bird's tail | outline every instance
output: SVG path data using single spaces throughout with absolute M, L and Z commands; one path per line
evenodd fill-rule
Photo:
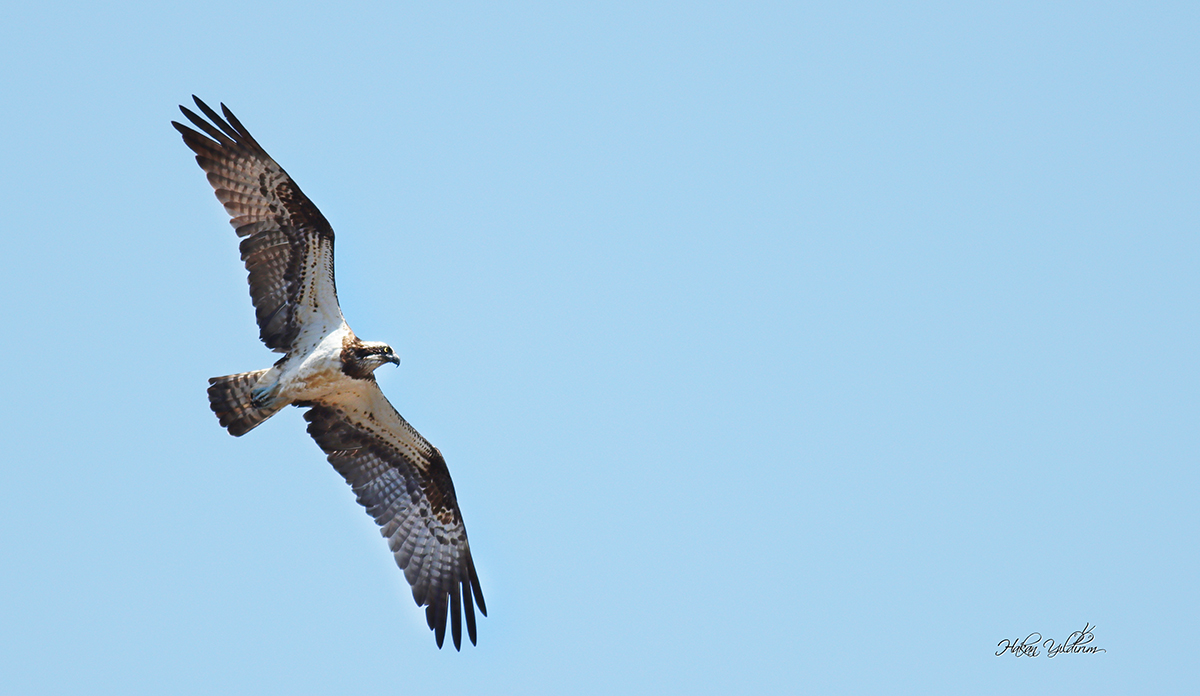
M 217 416 L 221 426 L 225 427 L 233 436 L 241 436 L 255 427 L 281 409 L 286 403 L 267 403 L 263 405 L 256 405 L 255 388 L 261 378 L 270 368 L 261 370 L 211 378 L 208 393 L 211 408 Z

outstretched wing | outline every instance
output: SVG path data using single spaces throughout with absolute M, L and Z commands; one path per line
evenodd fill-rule
M 334 231 L 316 206 L 306 197 L 288 174 L 265 152 L 227 107 L 222 104 L 223 118 L 198 98 L 192 97 L 208 121 L 181 105 L 181 112 L 208 137 L 177 122 L 172 122 L 196 157 L 216 195 L 232 217 L 231 222 L 242 242 L 239 248 L 249 274 L 250 291 L 262 340 L 273 351 L 287 353 L 306 329 L 316 329 L 321 335 L 343 323 L 334 280 L 333 253 Z
M 427 624 L 435 631 L 438 647 L 442 646 L 449 614 L 455 649 L 461 647 L 461 615 L 464 603 L 467 629 L 471 644 L 476 643 L 475 603 L 486 617 L 486 608 L 448 469 L 440 452 L 429 443 L 396 412 L 373 380 L 355 380 L 351 390 L 343 391 L 316 403 L 296 404 L 313 407 L 305 414 L 310 434 L 328 455 L 328 460 L 350 484 L 359 501 L 379 525 L 411 587 L 416 604 L 426 607 Z

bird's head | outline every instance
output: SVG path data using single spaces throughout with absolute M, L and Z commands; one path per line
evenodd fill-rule
M 379 367 L 386 363 L 400 365 L 400 360 L 391 347 L 385 343 L 356 341 L 351 345 L 345 347 L 342 357 L 344 371 L 356 377 L 364 378 L 370 375 Z
M 381 342 L 363 342 L 361 348 L 358 349 L 357 357 L 362 361 L 372 366 L 372 370 L 386 363 L 391 363 L 396 365 L 400 365 L 400 360 L 391 347 L 385 343 Z

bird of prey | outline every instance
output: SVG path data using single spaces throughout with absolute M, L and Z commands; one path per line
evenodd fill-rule
M 239 238 L 262 342 L 282 356 L 271 368 L 212 378 L 208 390 L 211 409 L 231 435 L 241 436 L 289 404 L 307 409 L 308 431 L 381 529 L 420 606 L 426 607 L 426 619 L 441 648 L 449 616 L 455 649 L 461 648 L 461 616 L 465 613 L 469 641 L 476 643 L 475 604 L 486 617 L 486 608 L 451 479 L 441 452 L 421 436 L 388 402 L 372 373 L 385 363 L 400 363 L 388 344 L 360 340 L 345 322 L 336 293 L 334 274 L 334 232 L 324 216 L 222 103 L 223 116 L 193 96 L 205 119 L 181 105 L 182 114 L 202 133 L 173 121 L 228 213 Z

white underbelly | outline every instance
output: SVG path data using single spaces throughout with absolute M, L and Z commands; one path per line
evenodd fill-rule
M 326 337 L 304 356 L 296 356 L 287 362 L 280 377 L 280 396 L 290 401 L 313 401 L 337 391 L 350 377 L 343 372 L 341 359 L 342 345 L 342 337 L 338 331 Z

